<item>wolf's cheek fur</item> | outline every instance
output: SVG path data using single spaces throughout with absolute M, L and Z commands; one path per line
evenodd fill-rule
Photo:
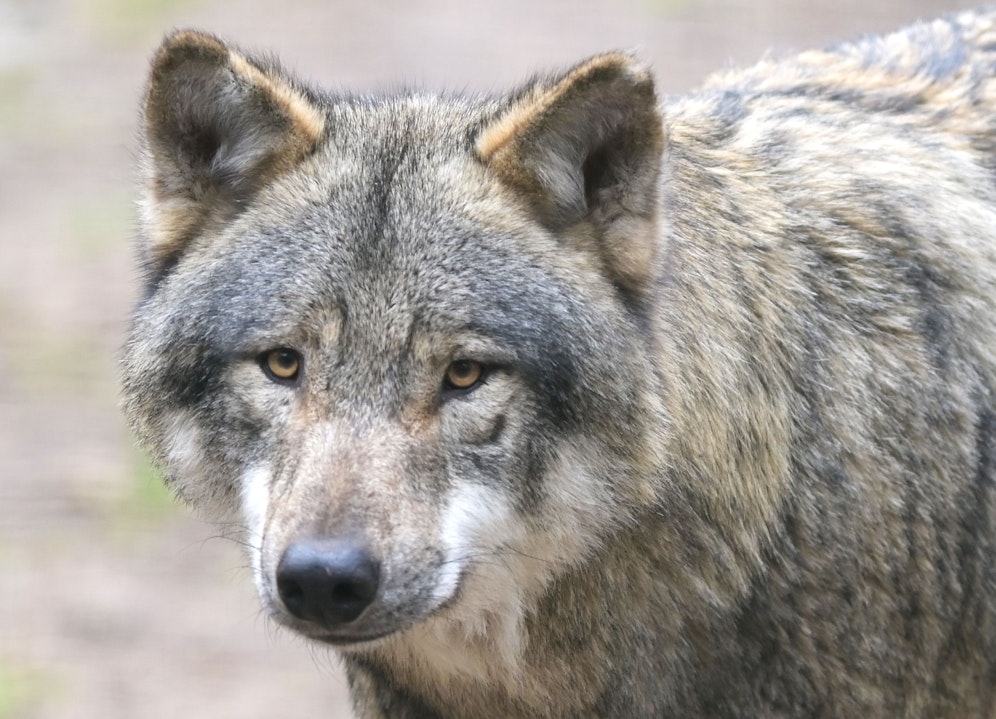
M 175 410 L 167 415 L 162 422 L 166 461 L 164 466 L 167 476 L 180 495 L 188 499 L 197 493 L 197 487 L 206 485 L 206 468 L 203 461 L 205 455 L 201 431 L 192 412 L 184 410 Z M 192 503 L 200 504 L 191 499 Z
M 242 514 L 246 532 L 245 544 L 249 557 L 249 562 L 255 584 L 261 596 L 266 596 L 268 590 L 262 568 L 262 551 L 270 500 L 270 489 L 273 480 L 272 471 L 266 466 L 261 464 L 250 467 L 240 478 L 240 495 Z
M 517 382 L 510 378 L 503 372 L 493 372 L 478 387 L 465 394 L 443 400 L 438 410 L 438 419 L 441 436 L 452 439 L 459 445 L 466 446 L 489 445 L 498 443 L 509 429 L 510 418 L 514 426 L 516 394 L 521 403 L 523 395 Z

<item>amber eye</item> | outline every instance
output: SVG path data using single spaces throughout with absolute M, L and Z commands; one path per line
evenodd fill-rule
M 484 368 L 481 363 L 470 360 L 458 360 L 451 363 L 447 369 L 445 376 L 445 381 L 448 388 L 459 390 L 466 390 L 471 388 L 478 384 L 482 379 L 484 374 Z
M 299 373 L 301 362 L 300 356 L 294 349 L 280 348 L 265 352 L 261 357 L 261 365 L 267 376 L 276 381 L 287 382 L 295 381 Z

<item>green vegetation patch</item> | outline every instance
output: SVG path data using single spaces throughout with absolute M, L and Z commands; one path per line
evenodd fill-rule
M 53 677 L 40 670 L 30 668 L 18 663 L 0 658 L 0 719 L 12 719 L 29 715 L 42 706 L 53 693 L 53 687 L 59 691 L 60 686 Z

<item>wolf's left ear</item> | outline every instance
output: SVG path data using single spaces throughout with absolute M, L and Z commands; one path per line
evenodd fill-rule
M 143 218 L 146 240 L 145 261 L 152 275 L 160 272 L 180 256 L 190 241 L 211 222 L 223 220 L 245 205 L 254 193 L 273 178 L 291 168 L 315 148 L 325 133 L 325 120 L 322 111 L 278 69 L 250 59 L 213 36 L 195 31 L 181 31 L 168 36 L 153 59 L 144 108 L 144 139 L 147 181 Z
M 578 65 L 553 82 L 537 82 L 477 134 L 477 154 L 512 191 L 522 195 L 541 222 L 556 233 L 586 222 L 591 227 L 608 272 L 627 289 L 638 290 L 645 280 L 655 253 L 658 185 L 665 132 L 650 72 L 628 55 L 616 53 L 598 56 Z

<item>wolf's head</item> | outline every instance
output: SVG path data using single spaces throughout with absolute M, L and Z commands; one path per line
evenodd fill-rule
M 348 647 L 436 623 L 484 634 L 494 616 L 520 616 L 556 575 L 578 564 L 639 507 L 653 501 L 660 440 L 659 391 L 643 309 L 656 256 L 656 196 L 664 134 L 651 79 L 629 56 L 598 56 L 556 77 L 535 80 L 508 97 L 467 99 L 417 95 L 372 97 L 326 95 L 304 88 L 271 63 L 250 58 L 210 36 L 184 31 L 168 38 L 154 59 L 144 110 L 145 187 L 140 255 L 146 282 L 124 358 L 125 403 L 131 422 L 177 492 L 208 516 L 243 525 L 261 599 L 271 616 L 306 635 Z

